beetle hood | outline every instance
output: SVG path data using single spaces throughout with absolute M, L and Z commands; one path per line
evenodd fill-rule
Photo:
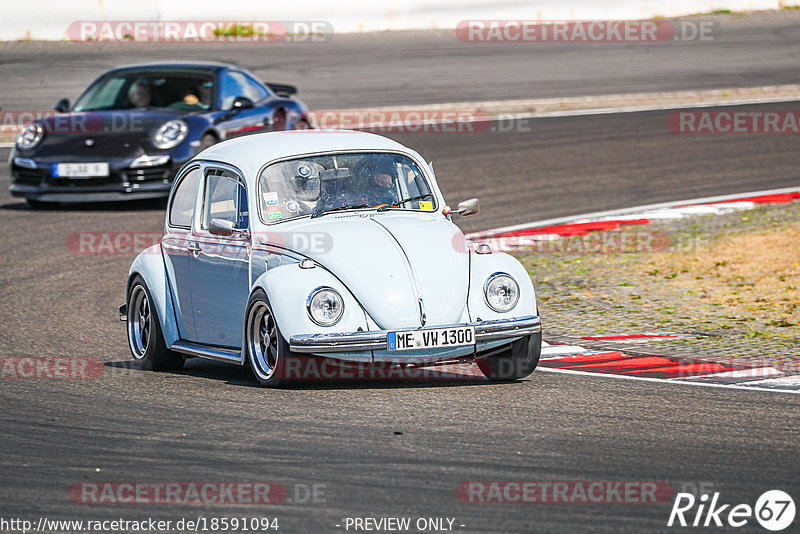
M 469 256 L 466 250 L 463 233 L 449 221 L 425 213 L 363 213 L 332 214 L 295 225 L 290 232 L 282 233 L 282 237 L 292 249 L 315 260 L 342 281 L 382 329 L 418 328 L 422 326 L 421 311 L 425 314 L 424 326 L 450 325 L 461 321 L 466 303 L 469 277 Z

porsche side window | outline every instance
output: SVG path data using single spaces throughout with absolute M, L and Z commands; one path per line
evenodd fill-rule
M 235 72 L 227 72 L 222 77 L 220 90 L 221 92 L 221 109 L 225 110 L 229 110 L 237 97 L 246 96 L 252 99 L 248 94 L 247 82 L 242 74 Z
M 259 102 L 265 98 L 269 95 L 268 91 L 260 84 L 248 76 L 244 76 L 246 93 L 244 96 L 246 96 L 255 102 Z
M 204 198 L 204 214 L 201 227 L 207 230 L 211 219 L 220 219 L 233 222 L 234 228 L 243 230 L 248 228 L 249 218 L 245 188 L 236 175 L 230 171 L 217 169 L 209 169 L 206 178 L 206 186 Z
M 173 196 L 169 214 L 169 224 L 174 227 L 189 228 L 191 227 L 195 204 L 198 180 L 201 172 L 196 168 L 191 170 L 182 178 L 177 186 Z

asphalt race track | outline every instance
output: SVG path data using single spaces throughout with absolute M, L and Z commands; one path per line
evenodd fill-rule
M 161 45 L 129 42 L 106 44 L 55 42 L 0 42 L 0 105 L 5 110 L 49 110 L 60 97 L 75 99 L 90 81 L 109 68 L 124 64 L 177 59 L 212 60 L 236 63 L 269 81 L 297 84 L 305 101 L 314 109 L 335 109 L 370 106 L 553 97 L 775 85 L 800 83 L 797 42 L 800 37 L 800 13 L 790 10 L 779 13 L 756 15 L 745 18 L 721 16 L 709 19 L 717 24 L 714 40 L 658 43 L 477 43 L 460 41 L 452 31 L 415 31 L 333 35 L 329 42 L 261 44 L 238 43 Z
M 8 195 L 9 170 L 2 164 L 0 176 L 0 357 L 57 356 L 96 358 L 103 362 L 102 377 L 92 380 L 0 380 L 0 517 L 67 519 L 169 519 L 236 516 L 280 518 L 280 532 L 337 532 L 346 517 L 455 517 L 455 530 L 466 532 L 638 532 L 665 529 L 671 504 L 478 504 L 461 502 L 455 490 L 464 481 L 506 480 L 667 481 L 676 492 L 705 485 L 727 503 L 754 503 L 765 490 L 778 489 L 800 496 L 797 455 L 799 397 L 795 395 L 661 384 L 539 372 L 518 383 L 498 385 L 479 380 L 345 381 L 293 390 L 260 389 L 247 369 L 194 359 L 181 372 L 153 373 L 132 369 L 123 326 L 116 316 L 132 254 L 81 255 L 66 245 L 74 232 L 114 231 L 159 233 L 163 225 L 163 204 L 156 202 L 74 206 L 35 211 Z M 512 124 L 510 130 L 470 134 L 391 134 L 435 162 L 439 183 L 452 204 L 475 195 L 481 199 L 482 213 L 462 222 L 467 231 L 632 205 L 798 185 L 800 176 L 795 135 L 678 135 L 667 130 L 667 111 L 543 119 Z M 290 489 L 287 501 L 269 506 L 201 506 L 160 504 L 86 505 L 71 501 L 68 489 L 78 482 L 275 481 Z M 731 52 L 743 58 L 774 45 L 783 54 L 782 40 L 757 24 L 741 33 L 754 50 Z M 769 69 L 753 60 L 737 63 L 747 86 Z M 53 86 L 30 93 L 17 108 L 48 105 Z M 53 58 L 54 71 L 92 59 Z M 314 502 L 304 499 L 306 488 L 315 485 L 325 491 Z M 750 109 L 796 110 L 799 104 L 773 104 Z M 773 83 L 793 83 L 774 69 Z M 8 77 L 0 84 L 4 100 L 11 83 Z M 788 56 L 768 65 L 797 64 Z M 412 92 L 409 101 L 424 101 L 425 94 Z M 288 62 L 279 67 L 292 82 Z M 0 148 L 0 161 L 6 161 L 9 150 Z M 31 60 L 44 70 L 46 60 Z M 719 85 L 738 79 L 733 73 Z

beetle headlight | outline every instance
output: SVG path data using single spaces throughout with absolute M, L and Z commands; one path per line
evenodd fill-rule
M 182 142 L 186 137 L 189 130 L 188 126 L 183 120 L 175 119 L 167 122 L 160 127 L 156 131 L 153 136 L 153 144 L 156 148 L 163 149 L 173 148 Z
M 484 289 L 486 301 L 491 309 L 498 312 L 507 312 L 515 307 L 519 299 L 519 287 L 515 280 L 505 273 L 495 273 L 487 279 Z
M 44 136 L 45 130 L 43 126 L 40 123 L 34 122 L 25 126 L 21 133 L 17 136 L 16 143 L 17 147 L 21 150 L 26 150 L 31 149 L 38 145 Z
M 331 326 L 338 322 L 343 314 L 344 304 L 342 299 L 338 292 L 329 287 L 319 287 L 310 294 L 307 301 L 307 310 L 310 318 L 317 324 L 321 326 Z

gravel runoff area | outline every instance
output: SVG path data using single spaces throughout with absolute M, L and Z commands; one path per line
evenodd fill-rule
M 770 365 L 789 373 L 800 374 L 800 233 L 800 201 L 786 204 L 763 205 L 750 210 L 656 222 L 644 226 L 625 225 L 619 230 L 539 242 L 533 247 L 513 253 L 524 263 L 536 285 L 546 342 L 577 344 L 594 349 L 622 350 L 631 354 L 647 354 L 751 366 Z M 622 334 L 665 334 L 675 337 L 604 341 L 584 339 Z

